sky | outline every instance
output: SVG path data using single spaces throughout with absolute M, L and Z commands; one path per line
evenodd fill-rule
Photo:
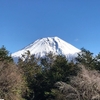
M 79 49 L 84 48 L 90 51 L 96 55 L 100 52 L 100 0 L 0 0 L 0 46 L 1 48 L 3 44 L 9 52 L 10 50 L 10 53 L 13 53 L 21 49 L 31 43 L 40 38 L 49 37 L 54 37 L 56 36 L 71 44 Z

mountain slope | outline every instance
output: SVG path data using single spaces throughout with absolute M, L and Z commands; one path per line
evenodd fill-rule
M 34 42 L 21 50 L 19 50 L 19 51 L 12 54 L 13 59 L 14 58 L 18 58 L 22 56 L 22 54 L 24 54 L 28 49 L 33 56 L 34 53 L 36 57 L 42 57 L 49 53 L 50 52 L 51 52 L 56 55 L 60 55 L 58 54 L 63 55 L 64 55 L 69 59 L 76 56 L 78 52 L 79 54 L 80 50 L 68 43 L 61 39 L 57 37 L 49 37 L 45 38 L 39 39 Z

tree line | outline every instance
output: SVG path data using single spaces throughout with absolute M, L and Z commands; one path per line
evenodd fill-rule
M 13 59 L 9 53 L 9 52 L 3 45 L 0 49 L 0 98 L 6 100 L 100 100 L 100 53 L 96 56 L 92 56 L 94 55 L 90 51 L 83 48 L 82 47 L 81 51 L 75 59 L 75 61 L 73 60 L 69 62 L 64 55 L 54 55 L 51 53 L 47 54 L 45 57 L 41 58 L 36 58 L 35 55 L 31 55 L 29 50 L 24 54 L 26 55 L 22 55 L 22 58 L 19 58 L 18 63 L 14 63 Z M 22 59 L 24 58 L 25 60 Z

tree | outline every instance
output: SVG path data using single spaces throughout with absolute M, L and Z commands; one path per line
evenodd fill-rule
M 24 82 L 25 83 L 21 73 L 18 68 L 17 66 L 12 63 L 7 63 L 7 64 L 0 62 L 0 98 L 1 98 L 5 100 L 23 100 L 24 91 L 26 86 L 25 86 Z
M 100 73 L 99 73 L 95 70 L 86 69 L 88 68 L 83 66 L 84 65 L 79 65 L 79 67 L 81 67 L 80 73 L 79 71 L 77 75 L 78 76 L 74 76 L 69 79 L 72 80 L 68 83 L 60 81 L 56 82 L 55 85 L 56 86 L 58 91 L 55 91 L 56 96 L 54 100 L 62 100 L 60 99 L 65 100 L 100 100 Z M 58 94 L 58 95 L 56 94 L 57 92 Z
M 23 60 L 20 59 L 19 64 L 18 62 L 18 67 L 21 68 L 24 74 L 24 76 L 26 80 L 29 91 L 27 92 L 26 97 L 27 100 L 46 100 L 53 99 L 55 95 L 53 94 L 52 89 L 54 88 L 54 84 L 58 81 L 62 81 L 67 82 L 69 81 L 69 77 L 75 75 L 77 75 L 78 68 L 74 62 L 68 62 L 66 58 L 66 57 L 60 55 L 56 55 L 58 56 L 51 54 L 53 53 L 49 53 L 49 54 L 42 58 L 37 59 L 34 55 L 26 56 L 26 55 L 22 57 L 27 57 Z M 29 52 L 28 54 L 30 54 Z
M 8 52 L 4 46 L 3 45 L 0 49 L 0 61 L 5 62 L 12 62 L 13 60 L 11 56 L 9 54 L 9 50 Z
M 27 100 L 33 100 L 34 96 L 34 90 L 35 78 L 37 75 L 37 74 L 41 69 L 39 65 L 38 64 L 38 60 L 34 55 L 30 55 L 30 53 L 28 50 L 23 56 L 22 54 L 22 59 L 19 59 L 18 64 L 18 68 L 22 70 L 23 71 L 23 75 L 26 81 L 27 87 L 28 87 L 25 97 Z
M 95 66 L 96 62 L 95 64 L 96 60 L 94 56 L 93 58 L 93 53 L 90 52 L 90 51 L 83 48 L 82 48 L 80 53 L 78 53 L 78 57 L 76 57 L 76 60 L 78 64 L 81 64 L 91 69 L 95 69 Z
M 58 81 L 62 81 L 67 82 L 69 81 L 69 77 L 74 75 L 78 75 L 77 74 L 78 69 L 76 65 L 72 62 L 69 63 L 66 58 L 66 57 L 60 55 L 54 56 L 53 57 L 50 55 L 42 59 L 41 63 L 43 68 L 40 74 L 39 72 L 35 78 L 36 80 L 36 84 L 35 82 L 34 87 L 35 91 L 34 91 L 36 95 L 34 98 L 34 100 L 40 100 L 40 99 L 42 100 L 53 99 L 55 95 L 53 94 L 52 89 L 54 88 L 54 84 Z
M 100 71 L 100 52 L 95 58 L 96 60 L 95 69 Z
M 78 93 L 79 91 L 80 96 L 80 100 L 100 100 L 100 73 L 99 73 L 95 70 L 86 69 L 88 68 L 83 66 L 84 65 L 80 65 L 81 69 L 81 70 L 78 74 L 78 75 L 72 78 L 71 79 L 70 85 L 77 89 Z
M 71 85 L 61 81 L 60 82 L 56 82 L 55 84 L 55 88 L 56 86 L 59 92 L 57 92 L 59 94 L 56 94 L 56 91 L 55 93 L 56 95 L 55 96 L 55 100 L 62 100 L 60 99 L 65 100 L 80 100 L 80 96 L 79 93 L 75 87 L 71 86 Z

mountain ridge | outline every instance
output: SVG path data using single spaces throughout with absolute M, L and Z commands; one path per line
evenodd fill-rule
M 35 55 L 37 57 L 43 57 L 47 54 L 51 52 L 56 55 L 63 55 L 67 57 L 65 58 L 70 58 L 75 56 L 81 51 L 79 49 L 75 47 L 61 39 L 57 37 L 46 37 L 48 38 L 43 38 L 39 39 L 27 46 L 20 50 L 16 52 L 11 55 L 13 58 L 20 58 L 22 55 L 23 54 L 27 51 L 29 50 L 31 54 L 31 55 Z

